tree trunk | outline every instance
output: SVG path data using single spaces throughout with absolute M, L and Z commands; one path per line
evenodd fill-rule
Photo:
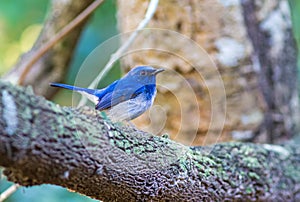
M 173 139 L 188 144 L 194 143 L 198 145 L 233 139 L 244 140 L 254 140 L 262 142 L 277 142 L 290 137 L 297 129 L 299 106 L 297 88 L 296 61 L 296 52 L 295 45 L 292 35 L 288 4 L 286 0 L 262 1 L 236 1 L 198 0 L 184 1 L 177 0 L 173 1 L 160 1 L 157 12 L 148 27 L 153 29 L 142 31 L 127 55 L 122 60 L 124 67 L 128 68 L 139 64 L 154 65 L 166 68 L 170 70 L 159 78 L 159 93 L 156 100 L 163 108 L 155 108 L 150 113 L 150 118 L 146 115 L 135 121 L 141 127 L 149 127 L 151 132 L 158 133 L 167 132 L 171 134 Z M 139 0 L 129 2 L 118 0 L 118 15 L 119 25 L 122 32 L 132 31 L 142 19 L 149 1 Z M 151 122 L 149 126 L 143 124 Z
M 100 112 L 87 107 L 78 109 L 67 107 L 61 107 L 40 97 L 33 95 L 31 90 L 13 86 L 0 81 L 0 166 L 5 168 L 4 173 L 9 180 L 24 186 L 47 184 L 59 185 L 100 200 L 109 201 L 300 201 L 300 177 L 299 173 L 300 159 L 299 141 L 283 145 L 279 145 L 240 143 L 226 143 L 203 147 L 188 147 L 175 142 L 165 137 L 159 137 L 128 127 L 113 123 L 105 118 Z

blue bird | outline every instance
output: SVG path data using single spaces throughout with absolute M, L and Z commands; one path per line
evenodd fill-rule
M 133 119 L 139 116 L 152 106 L 154 99 L 156 95 L 156 75 L 165 69 L 156 69 L 150 66 L 139 66 L 132 69 L 121 79 L 115 81 L 105 88 L 101 89 L 91 89 L 78 87 L 65 84 L 57 83 L 51 83 L 50 85 L 54 87 L 58 87 L 72 90 L 82 94 L 82 95 L 87 96 L 88 99 L 95 103 L 95 109 L 101 111 L 106 110 L 108 117 L 115 121 L 128 121 Z

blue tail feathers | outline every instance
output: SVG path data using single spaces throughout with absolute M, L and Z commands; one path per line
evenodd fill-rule
M 67 89 L 75 91 L 84 92 L 88 93 L 89 94 L 93 94 L 91 95 L 95 94 L 95 90 L 93 89 L 83 88 L 70 85 L 66 84 L 58 83 L 50 83 L 50 86 L 54 87 L 58 87 Z

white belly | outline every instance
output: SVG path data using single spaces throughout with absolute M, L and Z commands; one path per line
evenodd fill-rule
M 139 116 L 143 113 L 150 108 L 153 103 L 155 97 L 156 91 L 155 92 L 151 99 L 147 100 L 143 94 L 141 94 L 135 98 L 127 101 L 125 101 L 107 110 L 107 114 L 109 118 L 113 121 L 128 121 L 133 119 Z

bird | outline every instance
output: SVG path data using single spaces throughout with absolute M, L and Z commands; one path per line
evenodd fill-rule
M 81 94 L 85 96 L 95 104 L 95 110 L 105 111 L 110 119 L 113 121 L 129 121 L 135 119 L 149 109 L 152 105 L 157 92 L 156 87 L 156 78 L 157 74 L 165 70 L 162 68 L 155 68 L 151 66 L 137 66 L 129 71 L 125 76 L 120 79 L 115 81 L 106 87 L 101 89 L 96 89 L 84 88 L 61 83 L 50 83 L 50 86 L 62 88 L 72 90 Z

